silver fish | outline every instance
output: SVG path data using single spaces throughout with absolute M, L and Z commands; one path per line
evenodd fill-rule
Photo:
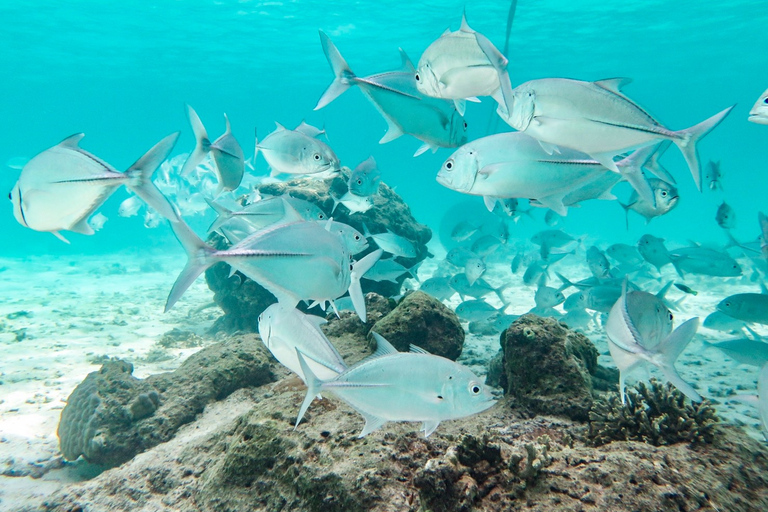
M 379 334 L 371 333 L 377 342 L 377 351 L 370 357 L 349 368 L 332 380 L 322 381 L 313 375 L 302 353 L 298 357 L 307 380 L 307 393 L 296 422 L 297 427 L 310 404 L 320 392 L 328 390 L 349 404 L 365 418 L 365 426 L 358 437 L 363 437 L 376 430 L 389 421 L 406 421 L 421 422 L 425 437 L 430 435 L 442 421 L 461 418 L 482 412 L 494 405 L 495 401 L 490 392 L 469 369 L 451 360 L 430 354 L 412 345 L 409 353 L 400 353 Z
M 593 316 L 584 309 L 575 308 L 569 311 L 559 319 L 559 322 L 567 325 L 571 329 L 579 331 L 586 330 L 594 320 Z
M 741 331 L 746 326 L 745 322 L 734 318 L 718 310 L 713 312 L 706 317 L 703 323 L 704 327 L 714 330 L 731 333 L 736 333 Z
M 738 262 L 726 253 L 703 247 L 689 247 L 676 249 L 669 251 L 669 256 L 673 265 L 682 278 L 685 272 L 696 274 L 720 277 L 734 277 L 742 275 L 742 270 Z
M 709 342 L 705 341 L 705 346 L 716 348 L 738 363 L 752 366 L 761 367 L 768 363 L 768 344 L 758 337 L 754 339 L 746 337 L 732 339 L 716 342 Z
M 359 196 L 349 191 L 340 197 L 336 197 L 332 194 L 330 194 L 334 204 L 331 214 L 335 211 L 339 204 L 343 205 L 348 209 L 350 213 L 363 213 L 371 209 L 374 205 L 373 196 Z
M 474 140 L 458 148 L 443 164 L 435 179 L 442 185 L 465 194 L 484 196 L 489 211 L 493 209 L 495 198 L 532 198 L 563 216 L 568 212 L 563 200 L 570 193 L 610 171 L 603 164 L 581 152 L 565 148 L 556 154 L 548 154 L 536 139 L 519 132 L 508 132 L 493 135 Z M 652 152 L 653 148 L 648 151 L 636 152 L 614 165 L 639 193 L 650 202 L 654 201 L 652 190 L 642 172 L 641 166 Z
M 482 258 L 478 257 L 468 259 L 465 265 L 465 274 L 467 278 L 468 282 L 470 286 L 474 284 L 476 280 L 482 276 L 486 270 L 486 265 Z
M 371 234 L 365 223 L 363 223 L 364 235 L 368 238 L 373 239 L 377 246 L 385 251 L 397 256 L 405 258 L 413 258 L 417 256 L 416 248 L 412 242 L 405 238 L 395 234 L 388 230 L 383 233 Z
M 660 273 L 663 266 L 672 262 L 670 255 L 664 244 L 664 239 L 659 238 L 649 234 L 645 234 L 639 239 L 637 249 L 643 259 L 655 267 Z
M 423 282 L 419 288 L 419 290 L 424 292 L 442 301 L 450 299 L 456 292 L 449 283 L 449 277 L 437 276 L 428 279 Z
M 705 179 L 708 184 L 709 190 L 723 190 L 722 183 L 721 181 L 722 177 L 721 165 L 720 161 L 712 161 L 710 160 L 707 164 L 705 168 Z
M 625 379 L 628 374 L 645 363 L 650 363 L 661 371 L 665 378 L 692 401 L 701 401 L 702 397 L 695 389 L 681 378 L 674 366 L 675 361 L 694 336 L 699 324 L 698 317 L 686 321 L 673 331 L 673 315 L 656 296 L 642 291 L 627 291 L 627 284 L 625 280 L 620 297 L 611 309 L 605 327 L 610 353 L 620 372 L 619 389 L 623 404 L 625 400 Z
M 91 217 L 88 222 L 94 231 L 98 231 L 102 229 L 105 223 L 107 222 L 108 218 L 99 212 Z
M 587 251 L 586 256 L 587 264 L 594 277 L 598 279 L 604 279 L 610 277 L 611 266 L 603 252 L 595 246 L 591 246 Z
M 748 121 L 758 124 L 768 125 L 768 88 L 758 99 L 750 111 Z
M 158 227 L 163 219 L 161 215 L 153 209 L 148 208 L 145 213 L 143 221 L 144 227 L 149 229 L 153 229 Z
M 734 228 L 736 219 L 735 215 L 735 211 L 724 201 L 718 208 L 715 219 L 719 226 L 725 230 L 729 230 Z
M 367 272 L 363 276 L 363 278 L 379 282 L 384 281 L 396 282 L 399 277 L 405 274 L 410 274 L 411 278 L 418 280 L 417 269 L 421 262 L 418 263 L 410 268 L 407 268 L 390 258 L 388 259 L 381 259 Z
M 528 81 L 511 90 L 503 90 L 508 86 L 502 83 L 504 103 L 499 103 L 499 114 L 510 126 L 539 140 L 548 150 L 553 151 L 558 146 L 570 148 L 583 152 L 615 172 L 620 172 L 613 158 L 625 151 L 649 145 L 661 140 L 671 140 L 681 151 L 687 163 L 698 189 L 701 190 L 701 172 L 697 150 L 698 142 L 721 122 L 734 107 L 729 107 L 693 127 L 675 132 L 664 127 L 647 112 L 624 94 L 621 90 L 631 79 L 617 78 L 590 82 L 559 78 L 549 78 Z M 496 49 L 481 43 L 484 51 L 500 73 L 504 72 L 506 60 Z
M 476 96 L 489 96 L 500 93 L 499 74 L 478 43 L 478 34 L 470 28 L 463 15 L 459 31 L 452 32 L 448 29 L 436 40 L 429 45 L 420 58 L 414 77 L 419 91 L 428 96 L 453 100 L 459 112 L 464 115 L 465 99 L 477 100 Z
M 491 235 L 483 235 L 474 241 L 471 246 L 471 251 L 478 255 L 480 257 L 485 257 L 495 252 L 503 243 L 499 238 Z
M 276 302 L 262 312 L 258 319 L 258 330 L 263 343 L 280 363 L 296 374 L 306 383 L 306 378 L 302 370 L 298 357 L 298 351 L 304 355 L 306 363 L 315 375 L 323 379 L 332 379 L 347 369 L 346 363 L 319 327 L 327 322 L 324 318 L 303 313 L 293 307 L 288 307 Z
M 565 298 L 560 290 L 547 286 L 540 286 L 535 293 L 534 300 L 537 308 L 552 308 L 564 302 Z
M 451 239 L 455 241 L 460 242 L 464 241 L 470 238 L 478 231 L 479 227 L 478 225 L 471 223 L 467 221 L 461 221 L 455 225 L 451 231 Z
M 379 186 L 381 181 L 381 174 L 372 155 L 369 158 L 359 164 L 351 173 L 348 183 L 348 188 L 349 192 L 358 196 L 369 196 L 378 193 Z
M 218 216 L 208 229 L 208 232 L 217 231 L 220 227 L 228 224 L 234 219 L 244 219 L 253 227 L 249 232 L 256 231 L 282 219 L 286 215 L 285 204 L 289 205 L 304 219 L 310 221 L 324 221 L 328 219 L 327 215 L 316 205 L 306 200 L 294 197 L 288 194 L 280 196 L 266 197 L 250 204 L 237 211 L 230 210 L 219 203 L 206 199 L 207 203 L 214 209 Z
M 224 114 L 226 126 L 225 133 L 211 143 L 203 124 L 199 117 L 191 106 L 187 105 L 188 115 L 195 137 L 196 145 L 193 151 L 189 156 L 181 171 L 181 176 L 186 176 L 197 167 L 209 151 L 213 158 L 219 184 L 215 195 L 219 195 L 223 191 L 229 191 L 237 189 L 243 178 L 245 166 L 243 150 L 231 131 L 231 127 L 228 117 Z
M 627 230 L 628 228 L 628 216 L 630 210 L 634 211 L 646 219 L 646 224 L 650 222 L 653 218 L 667 214 L 676 207 L 679 201 L 679 194 L 677 188 L 671 184 L 659 179 L 653 178 L 648 180 L 654 195 L 655 200 L 654 204 L 641 198 L 634 190 L 630 196 L 627 204 L 619 203 L 624 209 L 627 216 Z
M 286 174 L 300 174 L 323 179 L 337 176 L 340 170 L 339 159 L 329 146 L 317 138 L 323 132 L 303 122 L 294 130 L 289 130 L 276 122 L 276 130 L 268 135 L 261 141 L 256 140 L 256 154 L 261 153 L 267 161 L 271 169 L 271 175 Z
M 620 243 L 609 246 L 606 250 L 606 254 L 617 262 L 632 265 L 638 265 L 642 263 L 643 259 L 636 247 Z
M 495 308 L 483 300 L 481 299 L 464 301 L 456 307 L 455 311 L 457 316 L 463 320 L 472 322 L 473 321 L 483 321 L 497 314 L 503 314 L 503 313 L 507 306 L 504 305 L 499 308 Z
M 729 296 L 724 299 L 717 305 L 716 309 L 721 312 L 733 318 L 746 322 L 751 322 L 768 325 L 768 295 L 761 293 L 741 293 Z
M 174 233 L 187 253 L 189 260 L 174 284 L 166 304 L 166 310 L 170 309 L 194 280 L 206 269 L 218 261 L 224 261 L 265 288 L 287 307 L 295 307 L 300 300 L 312 300 L 322 304 L 335 299 L 349 292 L 359 317 L 364 321 L 366 317 L 364 299 L 360 286 L 360 279 L 373 265 L 381 255 L 381 251 L 376 251 L 353 263 L 345 243 L 339 235 L 328 230 L 319 223 L 304 221 L 296 211 L 285 205 L 287 214 L 283 221 L 256 232 L 226 250 L 215 250 L 206 244 L 182 221 L 170 223 Z
M 480 298 L 491 293 L 495 293 L 501 302 L 505 303 L 502 293 L 510 284 L 504 284 L 497 288 L 494 288 L 482 278 L 478 278 L 471 286 L 464 272 L 453 276 L 449 281 L 450 286 L 458 293 L 463 301 L 465 296 Z
M 118 208 L 118 215 L 122 217 L 131 217 L 136 216 L 144 204 L 141 199 L 137 195 L 133 195 L 121 202 Z
M 414 76 L 415 68 L 401 48 L 402 70 L 377 74 L 362 78 L 355 75 L 328 36 L 320 30 L 320 37 L 324 52 L 335 76 L 334 80 L 317 103 L 315 110 L 322 108 L 352 86 L 356 84 L 388 123 L 388 131 L 378 143 L 382 144 L 391 141 L 405 134 L 410 134 L 424 143 L 416 152 L 415 157 L 429 149 L 434 151 L 439 147 L 457 147 L 466 141 L 467 123 L 450 101 L 432 98 L 419 92 Z
M 178 218 L 176 210 L 151 181 L 152 174 L 168 156 L 178 137 L 178 132 L 164 138 L 131 166 L 126 172 L 122 173 L 94 155 L 82 149 L 78 145 L 84 134 L 75 134 L 32 158 L 24 167 L 9 197 L 13 204 L 14 216 L 19 223 L 36 231 L 50 232 L 63 241 L 69 243 L 59 232 L 65 230 L 90 235 L 95 233 L 86 221 L 110 196 L 119 186 L 124 185 L 165 217 L 174 220 Z
M 446 261 L 457 267 L 463 268 L 468 260 L 477 257 L 477 255 L 468 249 L 464 247 L 455 247 L 449 251 L 446 255 Z

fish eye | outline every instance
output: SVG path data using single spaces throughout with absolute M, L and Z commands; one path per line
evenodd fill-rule
M 668 316 L 669 316 L 669 320 L 672 321 L 673 319 L 673 314 L 670 312 Z
M 478 395 L 481 391 L 481 387 L 476 383 L 472 382 L 469 388 L 470 392 L 474 395 Z
M 466 130 L 468 127 L 466 120 L 463 124 L 464 129 Z
M 355 237 L 354 237 L 356 241 L 358 241 L 362 238 L 361 237 L 360 235 L 355 235 Z
M 662 191 L 661 194 L 662 197 L 666 197 L 668 195 L 667 191 Z
M 319 161 L 321 157 L 318 153 L 314 154 L 314 159 L 317 161 Z
M 358 185 L 362 185 L 362 180 L 360 179 L 358 179 L 357 182 Z
M 12 200 L 12 192 L 9 192 L 8 195 L 8 199 L 11 200 Z
M 726 302 L 725 305 L 725 307 L 730 307 L 731 305 L 731 303 L 730 302 Z
M 764 104 L 768 104 L 768 97 L 766 97 L 763 101 Z
M 418 83 L 420 80 L 420 76 L 417 72 L 415 75 L 415 79 Z
M 445 169 L 449 171 L 452 170 L 453 166 L 453 161 L 451 160 L 447 160 L 444 165 Z

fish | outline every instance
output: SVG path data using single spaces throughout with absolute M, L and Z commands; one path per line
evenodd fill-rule
M 338 235 L 351 255 L 356 255 L 368 249 L 369 245 L 365 236 L 353 227 L 345 223 L 334 221 L 330 219 L 323 224 L 327 230 Z
M 768 325 L 768 295 L 761 293 L 741 293 L 729 296 L 724 299 L 716 306 L 716 310 L 733 318 L 744 322 L 757 323 L 764 325 Z
M 295 307 L 300 300 L 312 300 L 322 305 L 349 292 L 359 318 L 364 322 L 366 318 L 365 303 L 359 280 L 375 263 L 381 256 L 382 251 L 374 251 L 353 264 L 345 243 L 339 235 L 330 231 L 319 223 L 306 221 L 286 203 L 286 215 L 282 222 L 274 224 L 252 234 L 225 250 L 217 250 L 209 246 L 198 237 L 182 219 L 171 224 L 172 230 L 187 254 L 188 261 L 173 286 L 167 300 L 165 310 L 169 310 L 202 272 L 218 261 L 224 261 L 233 268 L 260 284 L 288 307 Z
M 101 230 L 108 219 L 106 216 L 99 212 L 94 215 L 90 218 L 88 222 L 91 227 L 95 232 Z
M 485 257 L 495 252 L 503 243 L 500 239 L 492 235 L 483 235 L 475 240 L 470 247 L 471 251 L 478 255 L 480 257 Z
M 554 228 L 559 226 L 563 224 L 564 218 L 560 215 L 554 211 L 549 208 L 545 214 L 544 220 L 547 225 Z
M 308 221 L 325 221 L 329 218 L 318 206 L 311 202 L 303 199 L 294 197 L 289 194 L 278 196 L 266 197 L 250 204 L 237 211 L 231 210 L 212 200 L 206 199 L 207 204 L 217 213 L 217 218 L 208 229 L 208 232 L 218 231 L 221 226 L 228 225 L 234 219 L 245 219 L 252 228 L 250 232 L 256 231 L 282 219 L 286 215 L 285 204 L 289 205 L 304 219 Z
M 695 246 L 684 248 L 674 249 L 668 253 L 672 263 L 679 275 L 683 278 L 685 272 L 702 275 L 721 277 L 734 277 L 742 275 L 742 270 L 738 262 L 726 253 L 708 248 Z
M 758 124 L 768 125 L 768 88 L 758 99 L 750 111 L 748 121 Z M 768 379 L 765 384 L 768 385 Z
M 456 315 L 463 320 L 471 322 L 483 321 L 497 314 L 503 314 L 507 307 L 506 303 L 499 308 L 495 308 L 480 298 L 474 300 L 467 300 L 458 305 L 455 310 Z
M 547 153 L 536 139 L 524 133 L 516 132 L 506 132 L 480 138 L 463 145 L 444 161 L 436 177 L 437 182 L 448 188 L 465 194 L 483 196 L 487 209 L 492 212 L 496 198 L 521 198 L 532 199 L 563 216 L 567 214 L 564 198 L 575 190 L 603 175 L 610 172 L 603 164 L 581 152 L 565 148 L 554 154 Z M 655 148 L 646 148 L 642 151 L 633 153 L 616 164 L 621 173 L 621 178 L 628 181 L 641 197 L 653 202 L 653 193 L 641 168 Z
M 723 190 L 721 179 L 722 179 L 721 162 L 719 161 L 714 161 L 710 160 L 707 164 L 705 168 L 705 178 L 708 184 L 709 190 Z
M 340 171 L 339 159 L 329 146 L 317 138 L 323 131 L 303 122 L 294 130 L 289 130 L 279 123 L 276 123 L 276 130 L 269 134 L 261 141 L 256 140 L 256 154 L 261 153 L 271 168 L 271 176 L 283 174 L 305 175 L 319 179 L 325 179 L 337 176 Z
M 464 115 L 466 98 L 476 102 L 478 96 L 491 96 L 500 92 L 500 74 L 483 51 L 478 42 L 478 34 L 467 25 L 466 16 L 462 16 L 460 30 L 452 32 L 448 29 L 427 47 L 420 58 L 414 76 L 418 90 L 424 94 L 432 97 L 453 100 L 460 114 Z
M 428 150 L 436 151 L 440 147 L 456 147 L 466 142 L 467 124 L 462 115 L 457 111 L 452 102 L 427 96 L 418 90 L 415 78 L 415 68 L 404 51 L 400 49 L 402 63 L 401 70 L 382 73 L 362 78 L 355 75 L 336 47 L 324 32 L 320 30 L 320 37 L 323 50 L 335 77 L 331 84 L 318 101 L 315 110 L 321 109 L 355 84 L 388 123 L 388 130 L 378 143 L 383 144 L 408 134 L 423 142 L 414 155 L 418 156 Z
M 572 244 L 581 242 L 563 231 L 558 229 L 551 229 L 538 232 L 531 237 L 531 242 L 536 245 L 539 245 L 541 248 L 540 252 L 542 259 L 547 259 L 550 253 L 553 248 L 564 249 Z
M 482 276 L 486 270 L 486 265 L 482 258 L 478 257 L 468 259 L 465 265 L 465 274 L 467 278 L 468 282 L 470 286 L 474 284 L 476 280 Z
M 473 236 L 479 230 L 479 226 L 474 224 L 467 221 L 461 221 L 452 228 L 451 233 L 451 239 L 457 242 L 461 242 L 467 240 Z
M 424 292 L 441 301 L 450 299 L 456 292 L 449 283 L 449 278 L 442 276 L 434 276 L 422 282 L 419 288 L 419 290 Z
M 736 218 L 734 209 L 730 206 L 724 201 L 718 208 L 715 219 L 718 224 L 722 229 L 727 230 L 733 229 L 735 226 Z
M 698 292 L 692 289 L 688 286 L 682 283 L 674 283 L 674 286 L 685 293 L 690 294 L 695 296 L 698 295 Z
M 244 154 L 241 146 L 232 133 L 230 122 L 226 113 L 224 115 L 226 126 L 225 133 L 211 143 L 204 126 L 198 115 L 192 107 L 187 105 L 188 117 L 194 133 L 196 145 L 181 170 L 181 176 L 187 176 L 195 169 L 209 152 L 212 156 L 218 181 L 218 186 L 215 197 L 224 191 L 229 191 L 237 189 L 242 181 L 245 169 Z
M 559 322 L 567 325 L 571 330 L 586 330 L 594 320 L 593 316 L 584 309 L 578 308 L 570 310 L 564 315 L 559 318 Z
M 121 202 L 118 208 L 118 215 L 122 217 L 129 217 L 136 216 L 144 204 L 140 198 L 135 195 L 133 195 Z
M 406 258 L 415 258 L 417 255 L 417 249 L 411 241 L 388 230 L 383 233 L 371 234 L 364 222 L 363 224 L 364 234 L 367 238 L 371 238 L 381 249 L 395 256 Z
M 454 247 L 453 249 L 449 250 L 447 254 L 445 259 L 454 266 L 462 268 L 466 265 L 467 261 L 478 256 L 468 249 L 464 247 Z
M 339 204 L 343 205 L 348 209 L 350 213 L 363 213 L 371 209 L 374 205 L 373 196 L 359 196 L 349 191 L 339 197 L 337 197 L 330 193 L 331 198 L 334 204 L 333 208 L 331 212 L 333 214 Z
M 637 248 L 628 244 L 618 243 L 608 247 L 605 252 L 607 256 L 622 264 L 626 264 L 632 266 L 640 265 L 644 261 Z
M 458 363 L 442 357 L 433 355 L 411 344 L 411 352 L 399 352 L 379 334 L 371 332 L 378 345 L 376 352 L 332 379 L 323 381 L 315 376 L 300 351 L 298 357 L 307 381 L 307 393 L 297 417 L 296 426 L 300 423 L 306 411 L 316 396 L 323 391 L 329 391 L 347 403 L 364 417 L 365 425 L 358 438 L 364 437 L 390 421 L 410 421 L 422 423 L 421 429 L 426 438 L 436 429 L 441 421 L 461 418 L 479 413 L 493 406 L 495 401 L 489 390 L 473 372 Z
M 740 364 L 745 364 L 750 366 L 761 367 L 768 363 L 768 344 L 760 339 L 754 339 L 744 337 L 716 342 L 704 342 L 706 347 L 712 347 L 716 348 Z
M 508 82 L 502 83 L 502 96 L 505 102 L 500 102 L 497 111 L 504 121 L 515 129 L 539 140 L 551 153 L 557 148 L 570 148 L 585 153 L 616 173 L 621 172 L 613 158 L 629 150 L 638 148 L 669 139 L 679 148 L 685 159 L 698 190 L 702 189 L 702 179 L 698 153 L 698 143 L 724 119 L 735 106 L 729 107 L 692 127 L 677 131 L 670 130 L 662 125 L 646 111 L 622 92 L 621 88 L 632 81 L 627 78 L 614 78 L 591 82 L 561 78 L 548 78 L 528 81 L 508 91 Z M 481 47 L 500 74 L 506 67 L 506 58 L 493 47 L 480 42 Z
M 377 194 L 381 180 L 381 174 L 372 155 L 369 158 L 359 164 L 351 173 L 347 184 L 349 192 L 357 196 L 369 196 Z
M 515 321 L 520 317 L 520 315 L 506 314 L 501 314 L 491 318 L 491 323 L 493 328 L 496 332 L 500 332 L 505 330 Z
M 604 313 L 609 313 L 611 309 L 615 304 L 621 295 L 621 287 L 610 285 L 598 285 L 581 292 L 583 295 L 583 300 L 582 304 L 584 308 Z
M 655 267 L 660 272 L 665 265 L 673 263 L 669 252 L 664 245 L 664 239 L 659 238 L 649 234 L 641 236 L 638 242 L 637 249 L 643 259 Z
M 627 204 L 619 203 L 625 211 L 627 217 L 626 222 L 628 230 L 628 218 L 630 209 L 645 218 L 647 224 L 654 218 L 667 214 L 675 208 L 679 201 L 679 194 L 677 188 L 673 185 L 657 178 L 652 178 L 648 180 L 653 192 L 655 200 L 655 205 L 639 197 L 637 193 L 633 191 L 628 200 Z
M 547 286 L 539 286 L 534 296 L 534 300 L 537 308 L 552 308 L 564 302 L 565 298 L 560 290 Z
M 534 260 L 528 267 L 524 273 L 523 278 L 524 284 L 530 286 L 536 283 L 541 283 L 543 278 L 545 283 L 548 273 L 548 265 L 541 260 Z
M 149 229 L 153 229 L 159 227 L 163 219 L 154 209 L 148 208 L 145 213 L 143 221 L 144 227 Z
M 625 380 L 627 375 L 645 363 L 649 363 L 659 369 L 667 380 L 692 401 L 697 402 L 703 401 L 701 395 L 689 384 L 681 378 L 674 366 L 675 361 L 694 336 L 699 326 L 699 318 L 695 317 L 688 320 L 673 330 L 673 315 L 655 295 L 641 291 L 629 291 L 625 280 L 619 298 L 611 309 L 604 327 L 608 340 L 609 351 L 619 371 L 619 390 L 623 405 L 625 401 Z
M 348 368 L 341 356 L 319 327 L 327 322 L 324 318 L 303 313 L 295 308 L 276 303 L 266 308 L 258 317 L 258 331 L 262 341 L 275 358 L 284 366 L 299 376 L 306 384 L 307 380 L 298 359 L 298 353 L 304 354 L 305 362 L 315 375 L 323 379 L 333 379 Z
M 710 329 L 724 332 L 733 333 L 739 332 L 744 328 L 746 324 L 745 322 L 734 318 L 720 311 L 714 311 L 707 316 L 703 322 L 703 326 Z
M 511 283 L 504 284 L 495 289 L 482 278 L 478 278 L 471 286 L 466 276 L 464 273 L 459 273 L 449 279 L 450 286 L 458 293 L 463 301 L 465 296 L 480 298 L 494 292 L 502 303 L 506 303 L 503 297 L 502 293 Z
M 417 269 L 421 262 L 419 262 L 410 268 L 407 268 L 390 258 L 388 259 L 379 259 L 370 270 L 363 275 L 363 278 L 375 281 L 388 281 L 396 283 L 398 278 L 405 274 L 410 274 L 411 278 L 418 280 Z
M 66 230 L 92 236 L 94 231 L 87 223 L 88 219 L 111 195 L 117 188 L 123 185 L 168 219 L 174 222 L 178 217 L 177 211 L 151 181 L 152 175 L 169 154 L 179 136 L 177 132 L 162 139 L 123 173 L 101 159 L 78 146 L 85 134 L 79 133 L 68 137 L 58 144 L 40 153 L 27 162 L 9 196 L 12 203 L 14 216 L 21 225 L 37 231 L 52 233 L 65 243 L 69 243 L 60 232 Z
M 522 252 L 517 252 L 513 258 L 510 264 L 510 269 L 513 274 L 516 274 L 519 270 L 523 262 L 524 256 Z
M 586 254 L 587 265 L 595 278 L 599 280 L 610 277 L 611 267 L 604 253 L 600 249 L 595 246 L 590 246 Z

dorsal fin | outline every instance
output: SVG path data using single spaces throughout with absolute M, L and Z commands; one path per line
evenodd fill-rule
M 594 83 L 599 86 L 607 90 L 619 95 L 624 96 L 620 89 L 632 82 L 632 78 L 622 77 L 618 77 L 616 78 L 606 79 L 595 81 Z
M 376 350 L 371 357 L 378 357 L 386 355 L 395 354 L 399 351 L 387 341 L 387 340 L 377 333 L 372 331 L 371 333 L 377 344 Z
M 422 348 L 413 344 L 410 344 L 409 349 L 410 353 L 424 354 L 431 355 L 429 352 Z
M 313 138 L 317 137 L 320 135 L 325 133 L 325 130 L 322 130 L 310 125 L 304 121 L 302 121 L 299 126 L 296 127 L 295 131 L 296 131 Z
M 401 48 L 399 48 L 401 59 L 401 71 L 408 73 L 415 73 L 416 69 L 413 63 L 408 56 L 405 51 Z
M 231 127 L 230 122 L 226 113 L 224 113 L 225 121 L 226 125 L 226 129 L 224 135 L 231 135 L 232 131 L 231 132 Z
M 79 141 L 84 137 L 84 133 L 78 133 L 70 136 L 61 141 L 58 145 L 64 147 L 75 149 L 79 149 Z
M 461 32 L 470 33 L 474 33 L 475 31 L 474 30 L 470 28 L 466 19 L 466 15 L 464 12 L 462 15 L 462 19 L 460 29 Z
M 286 128 L 278 122 L 275 122 L 276 126 L 276 131 L 281 131 L 286 130 Z

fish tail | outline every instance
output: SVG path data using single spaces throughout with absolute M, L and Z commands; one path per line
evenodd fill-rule
M 180 217 L 177 210 L 154 184 L 152 178 L 155 171 L 169 155 L 179 137 L 179 131 L 165 137 L 149 150 L 126 171 L 130 179 L 126 186 L 158 213 L 173 223 L 178 221 Z
M 178 300 L 199 275 L 214 263 L 212 256 L 215 250 L 209 246 L 195 234 L 193 230 L 180 217 L 178 221 L 170 223 L 172 230 L 186 252 L 188 257 L 187 263 L 179 275 L 172 288 L 167 299 L 165 309 L 166 313 Z
M 351 275 L 351 283 L 348 291 L 355 310 L 363 323 L 367 321 L 365 299 L 361 287 L 360 280 L 365 274 L 380 258 L 383 252 L 381 249 L 372 252 L 353 264 Z
M 310 405 L 314 399 L 319 393 L 323 384 L 321 380 L 319 380 L 309 367 L 302 352 L 297 348 L 296 350 L 299 362 L 304 376 L 304 380 L 307 386 L 307 393 L 299 411 L 295 425 L 294 430 L 297 428 Z
M 407 272 L 412 276 L 412 278 L 420 282 L 420 280 L 418 276 L 418 268 L 420 267 L 424 260 L 421 260 L 408 269 L 407 268 Z
M 561 292 L 571 287 L 575 287 L 576 288 L 575 284 L 568 279 L 560 273 L 559 272 L 555 272 L 555 273 L 558 278 L 562 282 L 562 286 L 557 291 Z
M 195 138 L 196 145 L 185 162 L 179 174 L 184 177 L 188 175 L 198 166 L 210 149 L 210 141 L 204 126 L 199 117 L 191 106 L 187 105 L 188 116 Z
M 233 217 L 233 212 L 222 205 L 212 200 L 205 198 L 206 203 L 217 213 L 217 217 L 208 229 L 208 234 L 221 228 L 222 225 Z
M 673 141 L 681 151 L 687 163 L 692 174 L 698 190 L 702 191 L 702 175 L 697 148 L 698 142 L 713 129 L 728 115 L 735 105 L 725 109 L 706 120 L 692 127 L 676 132 L 682 137 L 673 139 Z
M 625 213 L 625 227 L 628 232 L 629 229 L 629 214 L 630 206 L 629 204 L 625 204 L 620 201 L 616 201 L 623 209 Z
M 649 146 L 638 149 L 624 159 L 616 163 L 621 175 L 643 199 L 652 205 L 656 209 L 656 202 L 654 193 L 649 183 L 642 170 L 642 168 L 650 159 L 657 149 L 658 145 L 653 146 Z
M 674 364 L 679 355 L 686 347 L 692 339 L 698 329 L 699 323 L 699 318 L 695 317 L 683 323 L 668 336 L 659 346 L 660 361 L 658 366 L 667 380 L 690 399 L 697 402 L 702 400 L 701 395 L 689 384 L 682 379 L 675 369 Z
M 321 30 L 319 32 L 323 50 L 335 76 L 333 81 L 323 94 L 314 109 L 319 110 L 334 100 L 349 88 L 354 82 L 355 75 L 351 70 L 347 63 L 329 37 Z
M 512 283 L 506 283 L 493 290 L 494 292 L 497 296 L 502 304 L 504 304 L 504 309 L 510 305 L 509 301 L 505 300 L 503 296 L 503 291 L 510 287 Z

